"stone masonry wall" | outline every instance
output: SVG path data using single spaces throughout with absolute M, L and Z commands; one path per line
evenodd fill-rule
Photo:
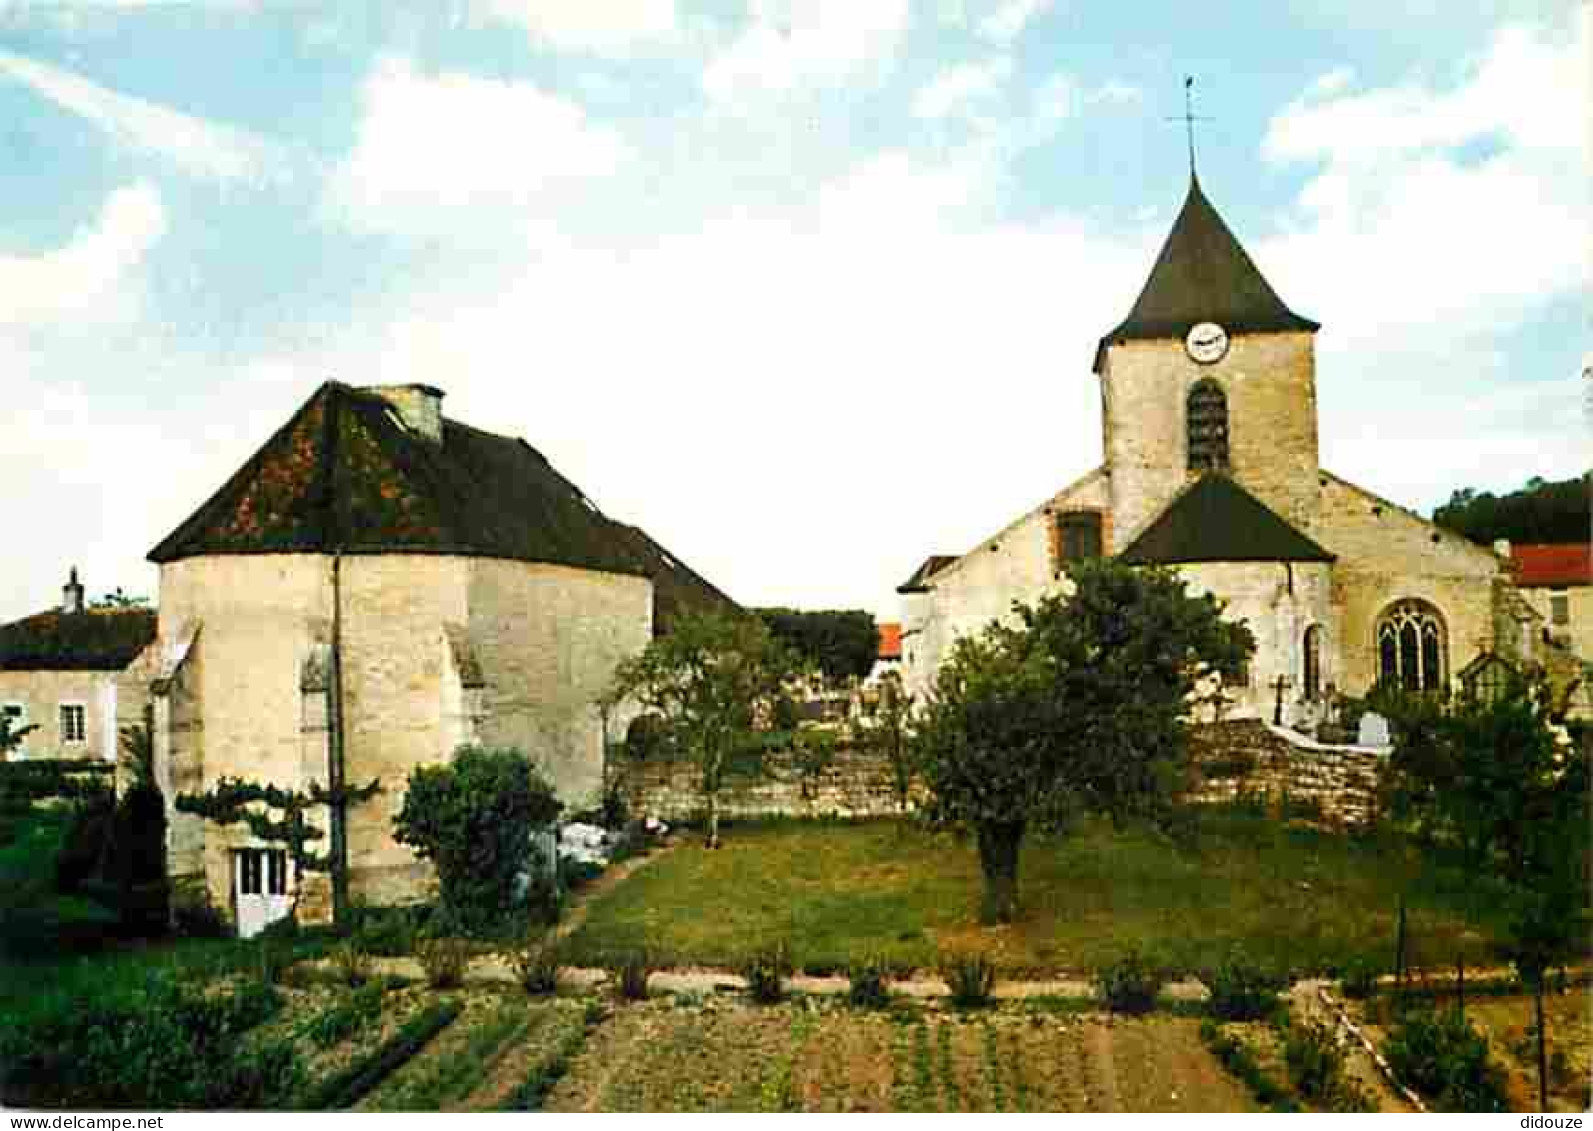
M 1257 720 L 1237 720 L 1196 727 L 1191 732 L 1191 754 L 1200 774 L 1187 799 L 1200 803 L 1222 803 L 1244 796 L 1265 799 L 1270 811 L 1281 812 L 1286 802 L 1316 806 L 1327 823 L 1349 826 L 1364 823 L 1375 815 L 1377 782 L 1389 755 L 1383 749 L 1346 746 L 1325 746 L 1304 740 L 1290 741 Z
M 1284 800 L 1318 806 L 1325 821 L 1345 826 L 1362 823 L 1374 813 L 1377 781 L 1388 754 L 1370 748 L 1322 746 L 1302 740 L 1298 746 L 1255 719 L 1196 726 L 1191 732 L 1191 755 L 1200 772 L 1186 798 L 1196 803 L 1225 803 L 1241 796 L 1265 797 L 1271 810 L 1280 812 Z M 757 778 L 727 776 L 719 797 L 723 817 L 879 817 L 900 815 L 891 769 L 884 756 L 843 748 L 832 763 L 811 781 L 805 781 L 789 753 L 765 758 L 766 773 Z M 702 809 L 695 767 L 687 762 L 626 763 L 616 773 L 630 812 L 675 821 L 695 817 Z M 910 794 L 910 805 L 922 799 L 922 786 L 915 782 Z
M 1181 339 L 1131 341 L 1110 345 L 1102 378 L 1104 451 L 1111 474 L 1111 506 L 1115 520 L 1108 552 L 1117 553 L 1129 544 L 1189 480 L 1186 425 L 1187 395 L 1195 382 L 1208 378 L 1222 387 L 1227 403 L 1231 470 L 1236 480 L 1285 519 L 1310 534 L 1315 520 L 1318 453 L 1313 336 L 1307 332 L 1235 333 L 1223 360 L 1204 366 L 1188 358 Z
M 891 767 L 886 757 L 842 747 L 830 765 L 810 779 L 804 779 L 789 752 L 774 753 L 764 758 L 764 774 L 754 777 L 727 774 L 718 797 L 722 816 L 732 818 L 780 816 L 857 818 L 900 815 Z M 687 761 L 626 762 L 617 772 L 620 789 L 632 814 L 676 821 L 691 818 L 702 811 L 697 768 Z M 909 801 L 923 796 L 916 782 Z

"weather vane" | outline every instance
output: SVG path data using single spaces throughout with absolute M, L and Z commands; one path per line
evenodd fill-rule
M 1192 107 L 1192 90 L 1195 79 L 1187 74 L 1184 79 L 1185 113 L 1181 116 L 1164 119 L 1168 121 L 1184 121 L 1186 125 L 1189 159 L 1191 175 L 1195 175 L 1196 167 L 1194 137 L 1194 122 L 1213 120 L 1206 116 L 1194 115 Z

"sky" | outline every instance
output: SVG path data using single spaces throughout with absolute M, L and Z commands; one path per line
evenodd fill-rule
M 1588 7 L 1573 0 L 1287 0 L 1240 4 L 1064 0 L 0 0 L 0 380 L 11 409 L 0 432 L 0 621 L 51 605 L 74 564 L 92 596 L 117 588 L 158 598 L 158 574 L 143 555 L 207 498 L 322 382 L 435 384 L 450 418 L 526 439 L 612 517 L 636 523 L 743 604 L 865 608 L 894 620 L 895 589 L 929 553 L 961 553 L 1101 462 L 1094 345 L 1131 306 L 1188 186 L 1183 76 L 1193 75 L 1200 183 L 1291 309 L 1320 321 L 1317 379 L 1323 465 L 1423 514 L 1461 486 L 1501 491 L 1586 470 L 1590 447 L 1581 371 L 1589 350 Z

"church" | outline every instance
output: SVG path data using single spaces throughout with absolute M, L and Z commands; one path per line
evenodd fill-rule
M 228 777 L 293 789 L 378 780 L 382 793 L 329 819 L 328 838 L 313 847 L 346 861 L 353 898 L 388 904 L 423 895 L 433 873 L 391 834 L 408 775 L 417 766 L 447 762 L 460 745 L 514 746 L 528 754 L 566 802 L 593 801 L 601 790 L 606 741 L 624 731 L 594 706 L 619 664 L 691 611 L 734 611 L 738 606 L 637 527 L 611 519 L 526 441 L 472 427 L 442 415 L 443 391 L 427 385 L 357 387 L 326 381 L 233 475 L 148 554 L 161 572 L 150 691 L 156 778 L 168 805 L 168 863 L 171 877 L 198 886 L 247 936 L 297 905 L 301 921 L 316 922 L 330 912 L 325 873 L 295 875 L 282 848 L 257 840 L 245 825 L 218 826 L 172 808 L 175 796 L 207 792 Z
M 1092 362 L 1102 402 L 1102 463 L 962 555 L 931 555 L 900 588 L 904 685 L 923 696 L 954 641 L 1059 586 L 1069 561 L 1100 556 L 1176 569 L 1192 591 L 1218 597 L 1227 617 L 1247 623 L 1258 645 L 1247 669 L 1226 692 L 1229 717 L 1259 717 L 1306 729 L 1321 719 L 1333 694 L 1363 695 L 1379 680 L 1417 691 L 1448 687 L 1479 657 L 1497 656 L 1513 663 L 1537 660 L 1543 619 L 1515 589 L 1507 547 L 1483 548 L 1329 471 L 1320 464 L 1315 346 L 1321 324 L 1292 310 L 1274 290 L 1210 201 L 1192 170 L 1185 201 L 1136 301 L 1124 319 L 1100 339 Z

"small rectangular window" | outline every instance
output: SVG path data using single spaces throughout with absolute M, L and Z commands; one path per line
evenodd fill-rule
M 266 853 L 267 869 L 267 892 L 271 895 L 286 895 L 286 854 L 284 850 L 273 850 Z
M 1103 554 L 1101 513 L 1093 511 L 1066 512 L 1058 517 L 1060 555 L 1062 562 L 1069 562 L 1100 558 Z
M 1550 598 L 1551 624 L 1558 626 L 1564 626 L 1570 624 L 1569 595 L 1565 592 L 1551 592 Z
M 239 872 L 239 890 L 241 895 L 258 895 L 262 893 L 262 851 L 246 849 L 238 851 L 237 856 Z
M 86 741 L 86 710 L 83 704 L 60 704 L 60 722 L 61 742 L 66 743 L 81 743 Z

